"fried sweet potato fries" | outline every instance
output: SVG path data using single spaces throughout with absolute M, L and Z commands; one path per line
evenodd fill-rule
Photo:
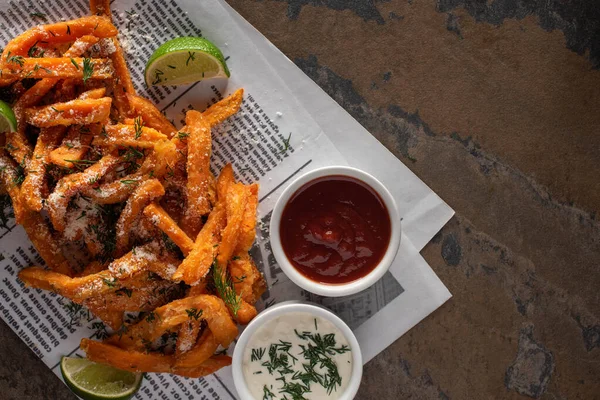
M 216 179 L 210 172 L 211 128 L 238 111 L 242 100 L 242 89 L 204 111 L 188 111 L 185 127 L 178 131 L 151 102 L 135 94 L 107 2 L 91 0 L 92 16 L 35 27 L 14 38 L 5 48 L 0 59 L 0 85 L 15 96 L 13 107 L 19 125 L 16 132 L 5 132 L 0 153 L 1 187 L 10 195 L 17 223 L 22 224 L 47 266 L 23 268 L 18 277 L 29 286 L 55 292 L 87 308 L 116 332 L 102 342 L 83 339 L 80 345 L 90 359 L 134 372 L 167 372 L 189 377 L 203 376 L 231 363 L 230 357 L 216 354 L 219 346 L 226 348 L 238 334 L 237 323 L 246 324 L 256 315 L 254 304 L 265 290 L 264 278 L 247 254 L 254 241 L 259 186 L 236 183 L 231 165 L 227 165 Z M 140 312 L 137 322 L 124 324 L 124 312 Z

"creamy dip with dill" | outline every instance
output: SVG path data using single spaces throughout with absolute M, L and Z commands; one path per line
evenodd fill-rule
M 254 398 L 258 400 L 300 399 L 338 399 L 347 387 L 352 373 L 352 354 L 347 339 L 332 322 L 307 312 L 292 312 L 272 319 L 259 328 L 250 338 L 243 354 L 242 367 L 245 381 Z

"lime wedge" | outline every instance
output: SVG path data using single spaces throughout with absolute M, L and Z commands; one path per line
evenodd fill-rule
M 166 42 L 154 51 L 146 65 L 145 72 L 145 80 L 147 85 L 180 85 L 193 83 L 204 79 L 218 77 L 229 77 L 230 73 L 222 53 L 214 44 L 204 38 L 196 37 L 181 37 Z
M 60 366 L 62 375 L 68 387 L 78 396 L 85 400 L 98 400 L 103 399 L 118 400 L 126 400 L 131 398 L 138 390 L 141 385 L 143 375 L 117 369 L 111 366 L 97 363 L 88 360 L 84 358 L 70 357 L 62 357 Z
M 10 105 L 0 100 L 0 133 L 5 132 L 15 132 L 17 129 L 17 123 L 15 115 Z

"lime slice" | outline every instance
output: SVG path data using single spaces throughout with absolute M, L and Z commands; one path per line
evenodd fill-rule
M 0 132 L 15 132 L 17 129 L 17 123 L 15 115 L 10 105 L 0 100 Z
M 85 400 L 98 400 L 102 399 L 119 400 L 126 400 L 131 398 L 137 392 L 141 385 L 143 375 L 117 369 L 111 366 L 97 363 L 88 360 L 84 358 L 70 357 L 62 357 L 60 366 L 62 375 L 68 387 L 78 396 Z
M 145 79 L 147 85 L 180 85 L 193 83 L 204 79 L 218 77 L 229 77 L 230 73 L 222 53 L 214 44 L 204 38 L 196 37 L 180 37 L 167 42 L 156 49 L 146 64 Z

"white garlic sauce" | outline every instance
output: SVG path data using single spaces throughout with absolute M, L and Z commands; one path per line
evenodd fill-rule
M 327 334 L 332 334 L 336 344 L 328 348 L 341 349 L 345 347 L 349 350 L 343 350 L 328 356 L 335 365 L 341 381 L 329 395 L 327 388 L 315 381 L 310 382 L 310 391 L 303 392 L 302 396 L 307 399 L 338 399 L 348 386 L 352 373 L 352 351 L 345 336 L 333 323 L 327 320 L 306 312 L 295 312 L 282 315 L 269 321 L 259 328 L 251 337 L 244 351 L 242 365 L 245 381 L 255 400 L 267 400 L 292 399 L 291 395 L 285 392 L 287 382 L 287 388 L 299 385 L 307 386 L 300 378 L 293 379 L 295 373 L 301 374 L 306 372 L 302 364 L 309 365 L 310 356 L 303 355 L 301 345 L 307 348 L 309 344 L 315 345 L 314 341 L 309 338 L 319 333 L 323 340 Z M 273 366 L 272 346 L 275 346 L 275 355 L 279 360 L 282 354 L 288 357 L 287 367 L 294 372 L 280 373 L 286 369 L 276 362 L 277 368 L 271 368 L 270 374 L 268 366 Z M 330 371 L 319 362 L 315 366 L 313 371 L 323 378 L 334 376 Z M 299 333 L 302 338 L 296 334 L 295 330 Z M 292 357 L 296 357 L 295 363 Z

